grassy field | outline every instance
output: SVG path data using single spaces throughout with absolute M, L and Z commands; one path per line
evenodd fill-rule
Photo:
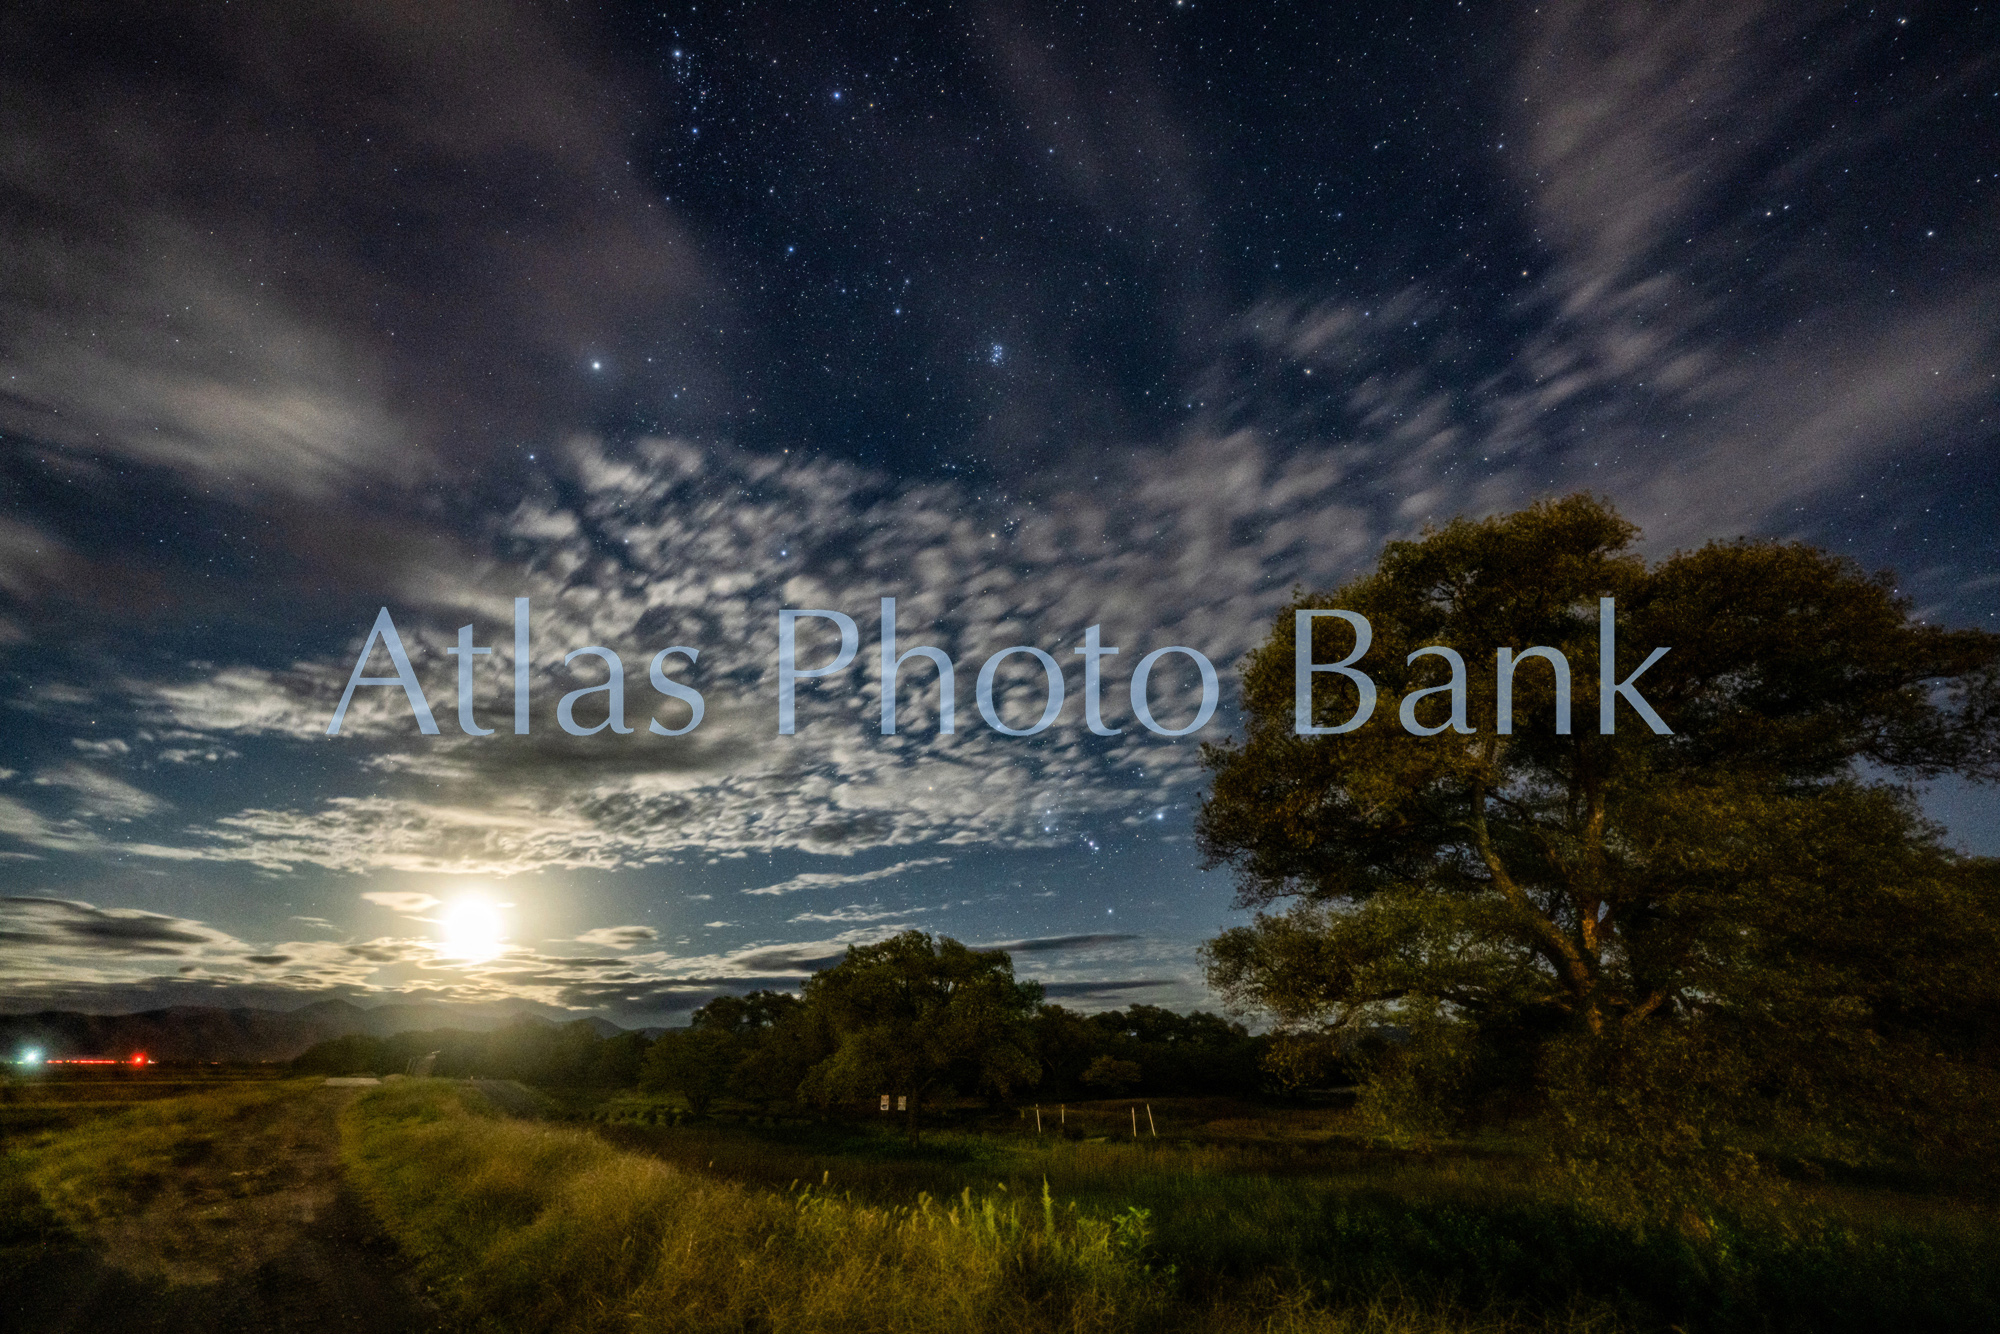
M 263 1078 L 49 1079 L 15 1090 L 11 1107 L 39 1112 L 0 1130 L 0 1326 L 54 1334 L 115 1329 L 127 1334 L 330 1328 L 415 1330 L 437 1326 L 388 1242 L 342 1177 L 335 1114 L 354 1095 L 309 1081 L 282 1081 Z
M 927 1197 L 896 1204 L 868 1204 L 819 1184 L 775 1193 L 619 1149 L 587 1130 L 506 1118 L 473 1091 L 436 1080 L 391 1086 L 356 1103 L 342 1118 L 349 1165 L 405 1250 L 448 1291 L 457 1309 L 481 1328 L 574 1331 L 639 1328 L 664 1331 L 1105 1331 L 1138 1327 L 1171 1299 L 1171 1278 L 1148 1267 L 1144 1219 L 1130 1211 L 1102 1219 L 1044 1198 Z
M 1348 1135 L 1338 1113 L 1275 1111 L 1213 1101 L 1155 1106 L 1164 1136 L 1132 1141 L 1125 1106 L 1080 1109 L 1084 1129 L 1124 1132 L 1072 1139 L 1004 1127 L 930 1134 L 919 1148 L 875 1127 L 651 1122 L 661 1117 L 630 1099 L 597 1107 L 587 1130 L 498 1119 L 464 1095 L 433 1085 L 368 1097 L 347 1113 L 349 1153 L 400 1239 L 440 1270 L 463 1274 L 467 1306 L 496 1322 L 531 1288 L 550 1303 L 520 1328 L 772 1329 L 1603 1330 L 1932 1330 L 2000 1328 L 2000 1228 L 1985 1207 L 1959 1199 L 1819 1189 L 1753 1215 L 1713 1212 L 1684 1229 L 1622 1227 L 1574 1206 L 1532 1156 L 1502 1145 L 1422 1156 L 1371 1150 Z M 610 1271 L 584 1256 L 628 1256 Z
M 181 1098 L 234 1087 L 268 1083 L 276 1076 L 270 1068 L 251 1071 L 233 1068 L 217 1070 L 78 1071 L 59 1078 L 30 1080 L 10 1079 L 0 1085 L 0 1136 L 15 1138 L 34 1131 L 61 1129 L 95 1117 L 121 1113 L 140 1103 Z
M 1070 1107 L 1066 1137 L 1010 1114 L 928 1132 L 919 1147 L 874 1122 L 690 1121 L 647 1099 L 492 1090 L 510 1107 L 569 1119 L 510 1116 L 474 1085 L 404 1080 L 360 1093 L 294 1080 L 154 1087 L 126 1101 L 51 1085 L 40 1096 L 69 1119 L 0 1137 L 0 1260 L 82 1246 L 196 1327 L 234 1291 L 250 1327 L 272 1327 L 269 1302 L 316 1274 L 315 1304 L 352 1304 L 352 1328 L 418 1328 L 397 1275 L 413 1266 L 450 1322 L 479 1330 L 844 1331 L 1216 1331 L 1220 1334 L 1733 1331 L 1985 1330 L 2000 1327 L 2000 1223 L 1989 1204 L 1943 1191 L 1805 1185 L 1756 1212 L 1713 1210 L 1681 1227 L 1614 1223 L 1576 1204 L 1525 1144 L 1496 1141 L 1420 1155 L 1369 1148 L 1341 1113 L 1201 1099 L 1154 1103 L 1160 1137 L 1131 1138 L 1128 1104 Z M 339 1196 L 386 1234 L 383 1255 L 329 1238 Z
M 264 1161 L 283 1160 L 283 1143 L 257 1144 L 268 1137 L 280 1106 L 299 1090 L 274 1081 L 234 1082 L 208 1085 L 195 1081 L 163 1081 L 146 1085 L 92 1081 L 50 1082 L 7 1104 L 10 1124 L 0 1148 L 0 1237 L 11 1243 L 107 1234 L 166 1200 L 169 1213 L 187 1214 L 185 1194 L 199 1188 L 221 1144 L 238 1154 L 247 1146 L 263 1149 Z M 245 1196 L 249 1182 L 231 1182 L 221 1194 Z

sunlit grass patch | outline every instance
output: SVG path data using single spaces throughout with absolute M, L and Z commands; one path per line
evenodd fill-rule
M 260 1082 L 227 1085 L 203 1092 L 145 1102 L 31 1137 L 19 1146 L 19 1177 L 52 1215 L 68 1227 L 77 1228 L 136 1213 L 178 1176 L 210 1158 L 222 1138 L 254 1135 L 280 1103 L 300 1093 L 297 1083 Z
M 1091 1217 L 1042 1197 L 1022 1201 L 1009 1192 L 874 1205 L 823 1189 L 762 1190 L 619 1150 L 584 1130 L 500 1119 L 467 1090 L 428 1083 L 388 1087 L 358 1102 L 343 1116 L 344 1149 L 356 1178 L 401 1244 L 484 1328 L 582 1330 L 617 1327 L 675 1331 L 1084 1331 L 1132 1328 L 1167 1299 L 1168 1280 L 1147 1265 L 1144 1214 Z

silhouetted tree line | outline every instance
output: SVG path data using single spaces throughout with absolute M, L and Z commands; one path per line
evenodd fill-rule
M 962 1097 L 1068 1099 L 1115 1096 L 1242 1092 L 1259 1088 L 1264 1041 L 1240 1025 L 1206 1013 L 1183 1015 L 1145 1004 L 1088 1016 L 1044 1001 L 1040 984 L 1014 980 L 1011 959 L 1004 951 L 971 949 L 956 941 L 911 930 L 878 944 L 852 948 L 840 963 L 809 978 L 800 997 L 769 991 L 718 999 L 694 1012 L 688 1027 L 665 1034 L 647 1053 L 638 1075 L 641 1088 L 681 1094 L 698 1115 L 722 1097 L 768 1107 L 826 1107 L 889 1095 L 897 1098 L 914 1138 L 923 1108 Z
M 342 1037 L 317 1045 L 293 1062 L 298 1072 L 336 1075 L 408 1071 L 434 1053 L 430 1074 L 506 1078 L 537 1084 L 627 1087 L 680 1094 L 698 1116 L 722 1098 L 770 1109 L 820 1109 L 890 1095 L 900 1098 L 914 1136 L 922 1108 L 963 1097 L 1069 1099 L 1245 1092 L 1261 1085 L 1265 1041 L 1238 1024 L 1207 1013 L 1182 1014 L 1147 1004 L 1089 1015 L 1043 1002 L 1040 984 L 1015 981 L 1009 956 L 912 931 L 874 945 L 852 948 L 842 962 L 807 979 L 802 996 L 770 991 L 718 998 L 692 1013 L 690 1024 L 651 1041 L 636 1032 L 603 1037 L 584 1021 L 560 1026 L 529 1020 L 492 1032 L 449 1031 Z
M 1034 1019 L 1035 1045 L 1044 1071 L 1038 1091 L 1046 1096 L 1070 1098 L 1116 1096 L 1128 1093 L 1147 1095 L 1186 1095 L 1240 1093 L 1257 1089 L 1267 1080 L 1259 1064 L 1268 1041 L 1243 1025 L 1206 1012 L 1183 1014 L 1152 1005 L 1135 1004 L 1126 1008 L 1085 1015 L 1057 1005 L 1045 1005 Z
M 429 1072 L 438 1076 L 512 1079 L 534 1084 L 617 1088 L 635 1085 L 649 1042 L 643 1034 L 631 1032 L 604 1037 L 585 1020 L 561 1025 L 526 1019 L 492 1031 L 444 1030 L 400 1033 L 386 1038 L 356 1033 L 319 1043 L 292 1061 L 296 1073 L 336 1075 L 401 1073 L 436 1052 Z

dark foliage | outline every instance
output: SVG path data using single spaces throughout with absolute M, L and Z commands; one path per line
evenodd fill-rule
M 638 1076 L 641 1089 L 679 1093 L 696 1115 L 705 1115 L 716 1098 L 728 1095 L 759 1101 L 787 1094 L 798 1085 L 795 1077 L 786 1088 L 785 1072 L 774 1072 L 773 1038 L 780 1026 L 797 1019 L 801 1002 L 789 994 L 763 990 L 741 997 L 721 997 L 694 1011 L 688 1027 L 664 1034 L 647 1052 Z
M 1782 1142 L 1829 1161 L 1859 1162 L 1884 1152 L 1989 1159 L 2000 915 L 1992 868 L 1952 856 L 1897 782 L 1950 772 L 1985 781 L 2000 774 L 2000 635 L 1922 624 L 1892 581 L 1799 543 L 1721 542 L 1650 565 L 1630 549 L 1638 532 L 1599 500 L 1579 495 L 1480 523 L 1460 520 L 1387 549 L 1377 570 L 1331 592 L 1299 596 L 1243 667 L 1247 736 L 1206 752 L 1216 779 L 1197 826 L 1209 863 L 1233 866 L 1245 906 L 1292 905 L 1211 942 L 1211 981 L 1285 1027 L 1274 1068 L 1294 1080 L 1359 1053 L 1372 1070 L 1363 1108 L 1411 1138 L 1534 1109 L 1546 1112 L 1567 1160 L 1613 1163 L 1633 1181 L 1644 1159 L 1735 1181 Z M 1360 664 L 1380 691 L 1373 718 L 1349 731 L 1300 736 L 1295 729 L 1296 611 L 1338 609 L 1365 615 L 1373 640 Z M 1616 599 L 1614 679 L 1625 680 L 1656 647 L 1668 650 L 1637 681 L 1671 733 L 1656 734 L 1630 702 L 1617 703 L 1615 733 L 1599 729 L 1600 599 Z M 1495 654 L 1543 646 L 1569 664 L 1570 727 L 1558 728 L 1558 675 L 1549 661 L 1531 660 L 1513 676 L 1511 731 L 1501 731 Z M 1360 707 L 1352 684 L 1321 674 L 1311 713 L 1320 727 L 1345 723 Z M 1356 645 L 1356 629 L 1330 616 L 1313 623 L 1312 661 L 1339 662 Z M 1362 1037 L 1395 1030 L 1367 1061 Z
M 586 1020 L 559 1025 L 524 1019 L 501 1029 L 485 1032 L 446 1030 L 400 1033 L 386 1038 L 356 1033 L 318 1044 L 291 1062 L 297 1073 L 334 1075 L 403 1073 L 436 1052 L 430 1072 L 438 1076 L 507 1079 L 542 1085 L 628 1087 L 636 1083 L 649 1041 L 635 1031 L 602 1037 Z
M 1044 1097 L 1082 1098 L 1132 1093 L 1150 1096 L 1236 1094 L 1256 1090 L 1267 1081 L 1259 1063 L 1268 1040 L 1251 1034 L 1245 1026 L 1202 1011 L 1184 1015 L 1159 1007 L 1141 1004 L 1086 1016 L 1057 1005 L 1044 1005 L 1034 1019 L 1035 1050 L 1043 1072 L 1037 1091 Z M 1109 1078 L 1106 1062 L 1133 1067 Z M 1094 1066 L 1103 1071 L 1098 1079 L 1087 1078 Z

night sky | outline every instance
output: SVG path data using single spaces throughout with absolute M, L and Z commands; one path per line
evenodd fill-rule
M 1884 569 L 1926 620 L 2000 629 L 2000 27 L 1990 7 L 1792 4 L 1283 6 L 1246 3 L 937 6 L 82 2 L 9 4 L 0 36 L 0 1003 L 123 1011 L 168 1003 L 291 1005 L 330 995 L 533 1002 L 636 1024 L 670 1022 L 718 992 L 791 985 L 853 944 L 912 927 L 999 945 L 1065 1004 L 1207 1006 L 1196 947 L 1237 914 L 1227 872 L 1203 872 L 1189 830 L 1204 785 L 1198 746 L 1235 728 L 1236 665 L 1296 586 L 1330 587 L 1424 525 L 1588 488 L 1643 527 L 1649 556 L 1740 534 L 1807 540 Z M 1220 672 L 1220 709 L 1198 732 L 1157 736 L 1135 718 L 1127 685 L 1142 654 L 1193 647 Z M 1059 662 L 1067 698 L 1049 729 L 1009 737 L 976 707 L 980 664 L 1016 644 Z M 778 609 L 841 610 L 859 634 L 851 666 L 799 686 L 796 734 L 777 728 Z M 360 686 L 338 737 L 326 730 L 378 611 L 388 606 L 437 722 L 424 736 L 400 688 Z M 955 665 L 955 732 L 939 736 L 933 666 L 903 667 L 897 736 L 879 730 L 881 598 L 896 597 L 899 646 L 936 645 Z M 591 645 L 619 655 L 630 734 L 567 735 L 556 703 L 607 675 Z M 2000 854 L 1994 795 L 1945 784 L 1921 795 L 1956 847 Z M 1151 672 L 1151 709 L 1167 731 L 1193 721 L 1201 685 L 1190 657 L 1166 654 Z M 997 716 L 1024 731 L 1047 696 L 1042 666 L 1018 652 L 997 671 Z M 514 733 L 514 599 L 530 601 L 530 733 Z M 1084 721 L 1083 635 L 1103 643 L 1103 737 Z M 668 673 L 704 697 L 694 731 L 647 671 L 669 646 Z M 829 662 L 840 637 L 827 619 L 800 623 L 799 664 Z M 458 627 L 471 624 L 475 723 L 459 728 Z M 602 690 L 574 707 L 581 727 L 606 718 Z

